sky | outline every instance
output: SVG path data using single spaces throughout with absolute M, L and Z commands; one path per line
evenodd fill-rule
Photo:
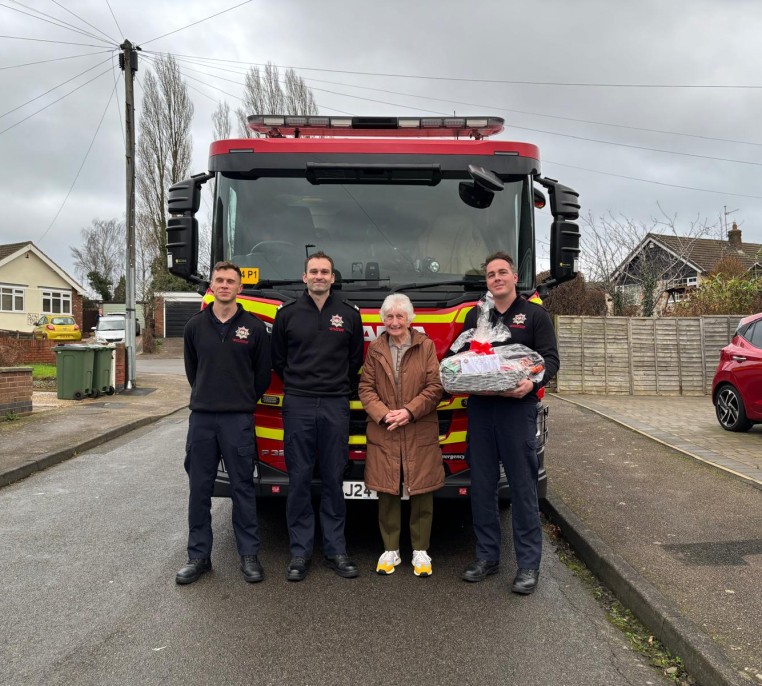
M 321 114 L 424 115 L 494 115 L 507 120 L 502 139 L 538 144 L 544 173 L 579 191 L 583 215 L 623 217 L 647 225 L 654 219 L 674 218 L 678 233 L 688 233 L 696 222 L 715 224 L 738 222 L 744 241 L 762 243 L 762 41 L 762 4 L 756 0 L 636 0 L 626 3 L 603 0 L 472 0 L 468 3 L 452 0 L 320 0 L 206 0 L 1 0 L 0 15 L 0 244 L 31 240 L 62 267 L 74 275 L 70 246 L 80 245 L 81 231 L 95 220 L 125 217 L 124 82 L 117 63 L 118 46 L 125 38 L 142 47 L 136 92 L 138 121 L 143 78 L 157 52 L 177 55 L 194 104 L 192 173 L 206 171 L 213 112 L 220 99 L 239 107 L 245 69 L 268 62 L 295 69 L 312 89 Z M 549 213 L 538 216 L 540 259 L 548 254 Z

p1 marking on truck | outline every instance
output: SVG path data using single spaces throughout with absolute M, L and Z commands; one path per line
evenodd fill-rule
M 462 329 L 466 313 L 487 289 L 481 265 L 488 254 L 501 249 L 515 257 L 519 292 L 530 296 L 536 289 L 535 208 L 545 207 L 546 192 L 553 218 L 550 235 L 551 279 L 543 288 L 555 286 L 576 276 L 579 248 L 578 193 L 541 174 L 539 152 L 535 145 L 486 138 L 503 132 L 504 120 L 494 117 L 345 117 L 253 115 L 247 121 L 260 138 L 215 141 L 210 148 L 209 171 L 172 186 L 169 199 L 168 262 L 170 272 L 197 284 L 204 294 L 208 284 L 197 272 L 198 213 L 202 185 L 214 178 L 215 193 L 210 261 L 231 260 L 243 268 L 244 290 L 238 301 L 270 326 L 279 306 L 303 293 L 304 256 L 320 249 L 334 258 L 336 273 L 335 291 L 361 309 L 366 342 L 374 340 L 383 329 L 378 311 L 383 299 L 393 291 L 408 294 L 417 310 L 414 325 L 426 331 L 441 358 Z M 285 496 L 289 487 L 283 450 L 282 384 L 275 375 L 255 414 L 259 462 L 254 478 L 259 496 Z M 467 397 L 455 396 L 439 403 L 439 431 L 447 482 L 439 497 L 468 497 L 470 484 L 466 455 Z M 362 485 L 365 453 L 365 413 L 357 398 L 351 400 L 350 459 L 345 474 L 346 498 L 373 497 Z M 547 480 L 544 464 L 547 406 L 539 412 L 540 495 L 544 493 Z M 229 483 L 222 464 L 214 490 L 216 496 L 229 496 Z M 500 496 L 509 499 L 509 485 L 502 479 Z

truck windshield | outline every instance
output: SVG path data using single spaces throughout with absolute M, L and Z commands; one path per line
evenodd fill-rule
M 215 259 L 229 259 L 242 267 L 258 267 L 260 281 L 301 280 L 306 254 L 321 250 L 333 258 L 337 272 L 349 288 L 373 286 L 390 287 L 405 283 L 427 284 L 481 276 L 485 256 L 499 249 L 508 252 L 516 260 L 520 289 L 533 288 L 535 263 L 532 195 L 528 177 L 506 182 L 504 190 L 496 193 L 490 208 L 476 209 L 465 204 L 459 197 L 458 182 L 470 179 L 464 174 L 462 178 L 445 178 L 436 185 L 336 184 L 313 185 L 304 178 L 260 177 L 255 179 L 218 175 L 215 228 L 223 234 L 213 240 Z

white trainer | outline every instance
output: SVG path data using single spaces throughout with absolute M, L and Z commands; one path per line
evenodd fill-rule
M 401 558 L 398 550 L 392 551 L 385 551 L 380 557 L 377 564 L 376 573 L 383 575 L 389 575 L 395 572 L 395 567 L 401 563 Z
M 425 577 L 432 575 L 432 570 L 431 559 L 425 550 L 414 550 L 413 553 L 412 563 L 414 568 L 414 573 L 416 576 Z

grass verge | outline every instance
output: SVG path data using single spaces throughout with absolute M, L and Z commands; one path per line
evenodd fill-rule
M 39 379 L 56 378 L 57 372 L 56 365 L 46 364 L 32 364 L 32 375 L 33 379 Z

